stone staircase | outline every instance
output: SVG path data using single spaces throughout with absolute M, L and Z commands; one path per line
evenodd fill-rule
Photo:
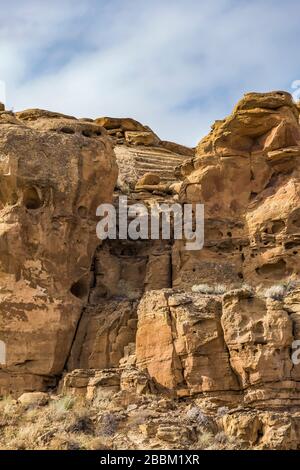
M 122 146 L 119 150 L 115 148 L 118 162 L 121 164 L 121 159 L 124 163 L 124 158 L 130 159 L 131 163 L 134 168 L 134 172 L 137 179 L 139 179 L 146 173 L 152 173 L 160 175 L 161 182 L 166 183 L 170 183 L 176 181 L 174 174 L 175 167 L 182 163 L 186 159 L 190 157 L 177 154 L 160 147 L 128 147 Z M 122 164 L 118 166 L 122 169 Z
M 143 176 L 145 173 L 149 172 L 159 174 L 162 182 L 172 182 L 176 180 L 174 173 L 175 167 L 184 161 L 187 157 L 176 154 L 164 149 L 156 148 L 152 148 L 150 149 L 140 149 L 135 152 L 136 171 L 137 171 L 139 177 Z

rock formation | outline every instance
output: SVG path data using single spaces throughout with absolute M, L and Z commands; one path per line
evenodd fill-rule
M 110 202 L 117 175 L 117 168 L 111 143 L 104 129 L 96 124 L 48 112 L 30 110 L 14 115 L 6 111 L 0 114 L 0 136 L 1 170 L 0 211 L 1 223 L 0 244 L 1 248 L 0 336 L 6 347 L 6 357 L 0 371 L 0 390 L 4 393 L 8 391 L 37 390 L 56 383 L 56 378 L 63 370 L 69 354 L 77 324 L 89 292 L 90 280 L 90 268 L 96 247 L 99 242 L 95 234 L 96 208 L 100 202 Z
M 143 440 L 125 441 L 128 446 L 148 445 L 158 449 L 195 446 L 200 432 L 193 423 L 199 422 L 199 413 L 186 415 L 186 406 L 203 409 L 211 432 L 221 432 L 253 448 L 300 448 L 300 365 L 292 359 L 294 341 L 300 340 L 300 141 L 299 108 L 287 92 L 247 93 L 226 119 L 216 122 L 194 150 L 171 142 L 162 141 L 150 128 L 128 118 L 79 119 L 40 110 L 30 110 L 14 114 L 4 110 L 0 114 L 1 183 L 1 244 L 0 339 L 4 344 L 6 358 L 0 370 L 0 393 L 44 392 L 55 388 L 58 393 L 83 397 L 100 408 L 109 406 L 116 410 L 143 409 L 154 404 L 165 409 L 140 426 Z M 205 205 L 205 242 L 202 250 L 185 250 L 185 240 L 107 240 L 100 242 L 96 237 L 96 206 L 112 200 L 117 208 L 120 195 L 127 195 L 129 206 L 140 201 L 150 209 L 156 202 Z

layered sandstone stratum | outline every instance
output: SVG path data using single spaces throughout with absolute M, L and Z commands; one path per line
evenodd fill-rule
M 108 448 L 188 448 L 207 447 L 234 445 L 244 448 L 300 449 L 300 366 L 293 358 L 293 346 L 300 337 L 300 141 L 299 108 L 287 92 L 247 93 L 225 120 L 215 122 L 209 134 L 193 149 L 161 140 L 151 129 L 132 119 L 113 118 L 79 119 L 47 111 L 0 112 L 0 340 L 2 363 L 0 369 L 0 392 L 3 398 L 10 394 L 17 400 L 15 407 L 40 407 L 63 396 L 80 398 L 99 419 L 111 419 L 116 429 L 105 436 Z M 155 202 L 205 204 L 205 241 L 203 250 L 187 251 L 183 240 L 99 240 L 96 235 L 96 208 L 102 203 L 113 202 L 117 206 L 119 195 L 126 195 L 130 204 L 141 202 L 150 208 Z M 41 440 L 40 446 L 46 448 L 52 438 Z

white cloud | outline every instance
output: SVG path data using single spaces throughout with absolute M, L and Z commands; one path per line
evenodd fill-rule
M 109 0 L 80 2 L 69 0 L 54 1 L 50 3 L 30 0 L 26 2 L 16 1 L 5 10 L 8 23 L 1 19 L 0 32 L 0 79 L 7 80 L 9 104 L 16 109 L 31 107 L 48 108 L 75 115 L 95 117 L 103 115 L 131 116 L 149 125 L 163 138 L 193 145 L 207 132 L 211 123 L 227 114 L 242 93 L 254 89 L 260 91 L 277 88 L 286 88 L 297 78 L 297 41 L 299 2 L 291 0 L 283 4 L 272 0 L 246 2 L 242 0 L 151 0 Z

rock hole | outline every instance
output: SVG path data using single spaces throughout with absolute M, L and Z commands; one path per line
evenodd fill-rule
M 13 193 L 11 196 L 11 205 L 13 205 L 17 204 L 18 200 L 18 195 L 17 193 Z
M 272 233 L 275 234 L 281 231 L 285 228 L 285 224 L 284 221 L 280 220 L 276 220 L 278 221 L 274 221 L 274 222 L 271 229 Z
M 284 246 L 286 250 L 291 249 L 299 246 L 299 242 L 295 241 L 292 241 L 284 243 Z
M 86 278 L 82 279 L 80 279 L 72 285 L 70 290 L 72 294 L 76 297 L 80 299 L 82 299 L 87 295 L 88 291 Z
M 84 206 L 80 206 L 79 208 L 78 206 L 78 215 L 82 218 L 86 218 L 88 213 L 88 209 Z
M 253 329 L 254 333 L 258 334 L 259 335 L 263 335 L 264 333 L 264 327 L 263 322 L 260 321 L 255 324 Z
M 87 130 L 83 130 L 82 133 L 83 136 L 89 138 L 91 138 L 93 134 L 92 133 L 92 132 Z
M 26 208 L 29 209 L 34 210 L 38 209 L 42 206 L 42 202 L 39 195 L 37 190 L 33 187 L 29 188 L 24 189 L 23 197 L 23 202 Z
M 67 134 L 75 134 L 75 133 L 74 129 L 67 127 L 62 127 L 60 130 L 60 132 Z
M 291 215 L 291 223 L 296 229 L 300 228 L 300 209 L 296 209 Z
M 286 275 L 287 274 L 286 269 L 286 262 L 282 259 L 281 259 L 277 262 L 273 263 L 265 264 L 260 267 L 256 269 L 257 274 L 273 279 L 280 279 Z

